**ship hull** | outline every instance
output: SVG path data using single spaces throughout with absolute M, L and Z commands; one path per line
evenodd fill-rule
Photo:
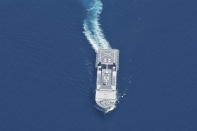
M 96 64 L 97 72 L 97 76 L 96 91 L 95 100 L 97 104 L 99 107 L 100 108 L 106 111 L 106 110 L 110 110 L 114 109 L 116 104 L 117 98 L 117 91 L 116 86 L 117 76 L 117 72 L 119 68 L 119 50 L 115 49 L 100 49 L 97 54 Z

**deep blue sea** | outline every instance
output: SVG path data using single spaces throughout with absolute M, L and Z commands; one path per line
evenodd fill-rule
M 118 73 L 118 79 L 117 88 L 121 97 L 114 111 L 105 114 L 95 108 L 94 96 L 96 85 L 96 77 L 95 60 L 96 54 L 83 32 L 83 24 L 84 20 L 87 16 L 87 8 L 81 0 L 1 0 L 0 3 L 0 131 L 197 131 L 197 23 L 197 0 L 102 0 L 103 6 L 102 14 L 99 17 L 99 22 L 106 39 L 110 44 L 112 48 L 116 48 L 120 50 L 120 69 Z

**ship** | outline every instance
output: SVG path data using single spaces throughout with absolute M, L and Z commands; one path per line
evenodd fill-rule
M 99 108 L 105 111 L 113 110 L 115 107 L 117 100 L 117 91 L 116 87 L 117 79 L 117 72 L 119 68 L 119 50 L 117 49 L 99 49 L 96 55 L 96 59 L 97 77 L 96 86 L 95 101 Z

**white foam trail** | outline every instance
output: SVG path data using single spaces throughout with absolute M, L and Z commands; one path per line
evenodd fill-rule
M 101 48 L 105 49 L 110 48 L 111 48 L 109 42 L 106 40 L 102 30 L 99 23 L 99 16 L 101 13 L 103 8 L 103 4 L 102 4 L 101 0 L 92 0 L 88 3 L 87 15 L 86 19 L 85 19 L 83 24 L 84 32 L 83 32 L 95 51 L 96 52 L 98 52 L 98 49 Z

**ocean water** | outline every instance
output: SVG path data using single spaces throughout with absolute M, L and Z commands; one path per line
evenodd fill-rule
M 33 0 L 1 0 L 0 3 L 0 131 L 114 131 L 197 131 L 197 109 L 196 97 L 197 87 L 197 63 L 196 59 L 197 55 L 197 2 L 194 0 L 167 0 L 163 1 L 153 0 L 101 0 L 103 10 L 95 17 L 88 17 L 88 12 L 91 0 L 41 0 L 37 1 Z M 95 108 L 94 96 L 96 84 L 96 73 L 95 64 L 96 50 L 93 45 L 100 48 L 116 48 L 120 50 L 120 69 L 118 73 L 118 84 L 117 86 L 120 98 L 116 108 L 111 112 L 105 114 Z M 98 24 L 88 24 L 89 38 L 87 40 L 88 35 L 84 33 L 84 20 L 94 20 L 94 22 L 98 20 Z M 103 46 L 103 40 L 109 46 Z

